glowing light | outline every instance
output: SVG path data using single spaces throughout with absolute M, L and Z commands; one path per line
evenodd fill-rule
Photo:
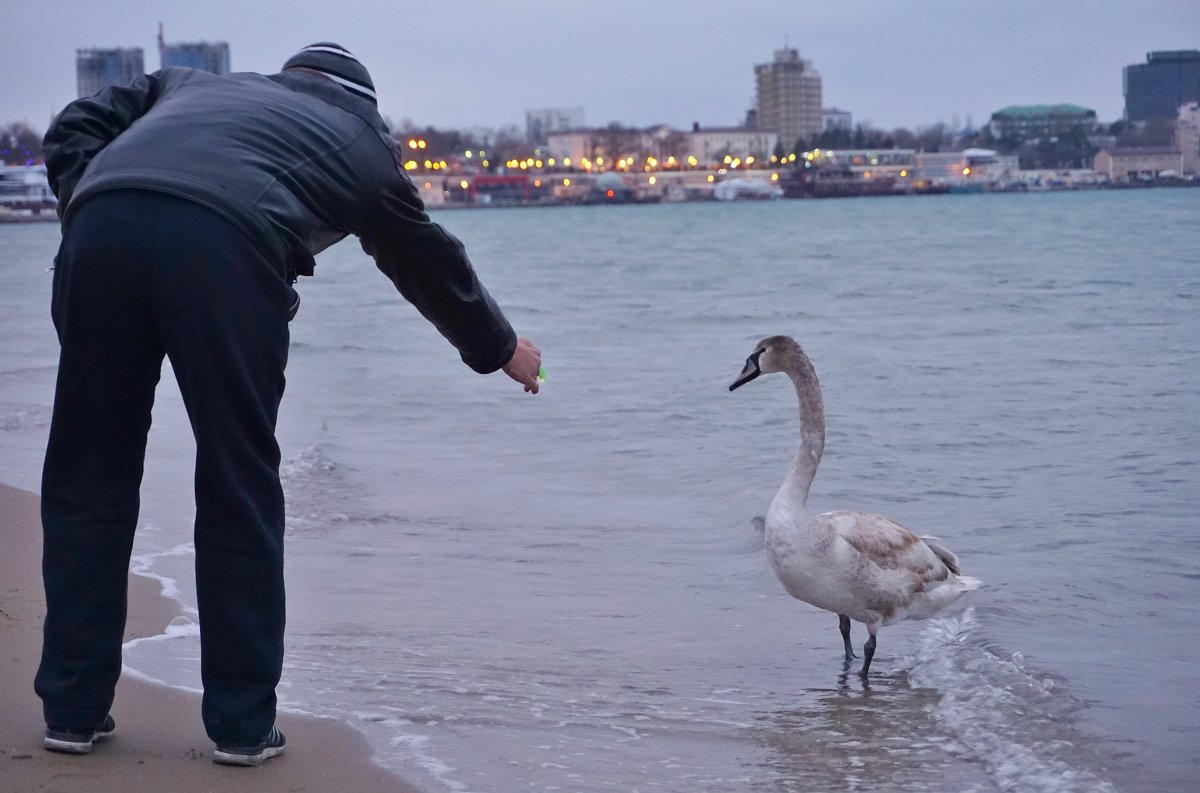
M 466 181 L 465 179 L 460 181 L 460 185 L 461 189 L 466 190 L 469 188 L 469 184 L 467 180 Z
M 490 165 L 489 161 L 485 159 L 485 160 L 482 161 L 482 166 L 485 168 L 489 167 Z
M 432 163 L 429 159 L 424 161 L 424 166 L 426 169 L 430 169 L 432 167 Z
M 563 186 L 568 187 L 571 185 L 571 180 L 568 178 L 564 178 L 562 181 Z
M 615 197 L 615 191 L 611 189 L 610 189 L 606 191 L 606 196 L 611 199 Z
M 424 183 L 425 190 L 426 189 L 430 189 L 432 188 L 432 184 L 428 181 Z
M 690 166 L 694 167 L 698 165 L 698 159 L 694 156 L 689 156 L 687 161 Z
M 418 167 L 418 163 L 414 160 L 410 160 L 406 162 L 404 166 L 405 170 L 414 170 Z
M 467 159 L 471 159 L 473 157 L 473 153 L 469 150 L 464 152 L 465 156 Z
M 754 163 L 756 158 L 751 155 L 746 158 L 745 163 L 746 165 L 750 165 Z
M 711 174 L 707 175 L 707 180 L 710 184 L 711 183 L 715 181 L 715 177 Z
M 411 139 L 407 141 L 409 148 L 416 149 L 417 147 L 417 143 L 415 140 Z
M 567 157 L 563 159 L 563 164 L 566 168 L 571 166 L 571 158 Z
M 550 167 L 554 166 L 556 162 L 555 158 L 548 158 L 547 163 Z
M 542 182 L 539 178 L 538 180 L 535 180 L 534 185 L 535 188 L 539 188 L 542 187 Z
M 541 160 L 537 160 L 535 164 L 537 168 L 542 168 L 543 166 L 543 161 Z
M 421 149 L 425 149 L 426 147 L 426 141 L 422 139 L 417 141 L 417 146 Z
M 900 172 L 900 176 L 902 177 L 906 177 L 909 175 L 908 174 L 907 170 L 901 170 Z
M 969 167 L 964 167 L 962 171 L 963 176 L 967 176 L 971 174 L 971 168 Z
M 604 161 L 604 157 L 597 157 L 595 161 L 596 165 L 603 165 Z
M 648 182 L 651 185 L 655 185 L 657 180 L 657 178 L 653 175 L 649 177 Z
M 779 180 L 779 174 L 777 173 L 772 173 L 771 177 L 771 181 L 775 182 Z
M 722 161 L 726 164 L 728 164 L 732 162 L 732 156 L 727 154 Z
M 793 163 L 796 159 L 796 155 L 795 153 L 791 153 L 788 157 L 788 161 Z

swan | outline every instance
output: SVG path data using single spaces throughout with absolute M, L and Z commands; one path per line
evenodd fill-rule
M 935 537 L 919 536 L 888 518 L 862 512 L 834 511 L 809 516 L 804 505 L 823 453 L 825 434 L 823 403 L 815 368 L 799 344 L 788 336 L 771 336 L 760 341 L 749 356 L 741 373 L 729 387 L 730 392 L 766 373 L 784 372 L 792 380 L 798 397 L 801 423 L 800 445 L 789 472 L 771 504 L 765 522 L 764 541 L 769 564 L 789 595 L 838 615 L 847 666 L 855 657 L 850 639 L 850 620 L 862 622 L 869 632 L 861 675 L 866 677 L 876 649 L 876 634 L 881 627 L 906 619 L 924 619 L 934 615 L 983 583 L 978 579 L 962 575 L 956 556 Z

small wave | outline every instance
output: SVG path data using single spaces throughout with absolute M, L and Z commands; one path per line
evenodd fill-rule
M 49 408 L 39 407 L 33 407 L 0 416 L 0 431 L 6 432 L 27 429 L 40 429 L 49 427 L 51 414 Z
M 131 572 L 142 577 L 151 579 L 159 582 L 161 595 L 176 602 L 184 613 L 194 616 L 198 615 L 196 609 L 184 602 L 176 580 L 153 571 L 156 560 L 167 557 L 194 556 L 195 552 L 194 544 L 189 542 L 180 544 L 164 551 L 139 554 L 132 557 L 130 568 Z
M 172 620 L 162 633 L 150 636 L 134 638 L 124 643 L 123 651 L 126 655 L 137 646 L 146 643 L 155 643 L 180 639 L 198 639 L 200 634 L 200 624 L 189 616 L 179 616 Z M 202 695 L 203 689 L 178 683 L 172 683 L 149 674 L 126 663 L 123 663 L 122 674 L 154 685 L 158 685 Z
M 932 717 L 946 727 L 951 738 L 950 751 L 982 764 L 1001 790 L 1046 793 L 1114 793 L 1113 785 L 1076 765 L 1098 765 L 1067 737 L 1075 737 L 1070 725 L 1076 706 L 1054 677 L 1039 674 L 1028 668 L 1019 652 L 1006 659 L 974 638 L 977 624 L 973 607 L 958 615 L 930 621 L 921 638 L 920 645 L 908 677 L 911 686 L 938 690 L 940 700 L 928 706 Z

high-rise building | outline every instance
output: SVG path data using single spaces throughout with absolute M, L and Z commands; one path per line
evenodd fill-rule
M 160 22 L 158 36 L 158 44 L 160 56 L 160 67 L 175 66 L 187 67 L 221 75 L 230 73 L 229 45 L 225 42 L 195 42 L 167 44 L 164 40 L 163 27 Z
M 1200 100 L 1200 51 L 1194 50 L 1149 52 L 1147 56 L 1147 63 L 1125 66 L 1123 72 L 1123 80 L 1125 100 L 1125 120 L 1132 122 L 1146 121 L 1153 118 L 1175 119 L 1181 106 L 1188 102 Z
M 566 108 L 549 108 L 530 110 L 526 110 L 526 133 L 528 142 L 535 144 L 548 143 L 548 134 L 584 127 L 584 109 L 580 107 L 568 107 Z
M 790 151 L 800 137 L 812 141 L 822 130 L 822 101 L 821 78 L 809 59 L 801 59 L 796 48 L 785 48 L 775 51 L 773 63 L 755 65 L 757 118 L 759 129 L 777 133 L 780 146 Z
M 1200 173 L 1200 102 L 1187 102 L 1180 108 L 1175 131 L 1175 144 L 1182 154 L 1182 165 L 1185 174 Z
M 113 48 L 109 49 L 89 48 L 76 50 L 77 93 L 80 98 L 91 96 L 106 86 L 115 85 L 126 85 L 144 73 L 144 60 L 142 47 L 133 48 Z

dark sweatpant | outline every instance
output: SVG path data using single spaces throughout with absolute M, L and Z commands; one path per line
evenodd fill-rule
M 201 632 L 204 724 L 211 739 L 225 745 L 256 744 L 275 721 L 275 688 L 281 675 L 285 613 L 283 571 L 284 502 L 278 473 L 280 454 L 274 433 L 288 350 L 288 309 L 293 294 L 278 266 L 269 261 L 225 218 L 197 204 L 160 193 L 126 190 L 102 193 L 77 208 L 66 227 L 54 275 L 52 314 L 62 347 L 42 486 L 43 572 L 47 604 L 42 658 L 35 685 L 51 728 L 91 729 L 109 712 L 120 671 L 129 561 L 139 509 L 139 492 L 155 388 L 165 353 L 177 378 L 196 439 L 195 498 L 196 575 Z

